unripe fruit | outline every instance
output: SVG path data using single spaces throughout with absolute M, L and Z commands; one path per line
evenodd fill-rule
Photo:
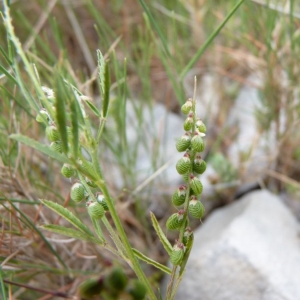
M 179 206 L 183 204 L 185 202 L 186 194 L 187 187 L 183 185 L 182 185 L 175 191 L 172 197 L 172 202 L 175 206 Z
M 198 198 L 194 197 L 189 203 L 188 212 L 189 210 L 190 215 L 197 219 L 201 219 L 204 214 L 204 208 L 201 202 L 196 199 Z
M 171 215 L 168 219 L 166 223 L 166 226 L 168 230 L 175 230 L 179 228 L 182 225 L 183 221 L 184 214 L 184 210 L 179 210 L 178 212 Z
M 191 98 L 189 98 L 181 107 L 181 109 L 182 113 L 187 114 L 189 113 L 192 108 L 193 104 L 193 102 Z
M 190 185 L 195 195 L 200 195 L 202 192 L 203 188 L 202 184 L 199 179 L 192 174 L 190 176 Z
M 195 134 L 193 138 L 191 140 L 191 146 L 192 150 L 194 150 L 196 152 L 201 152 L 203 151 L 205 147 L 204 142 L 201 136 L 201 133 L 197 132 L 195 132 Z
M 89 214 L 92 219 L 100 219 L 104 216 L 105 212 L 105 211 L 102 205 L 97 202 L 89 201 L 88 201 L 86 205 L 87 205 L 88 212 Z
M 96 199 L 99 204 L 102 205 L 102 206 L 106 212 L 107 211 L 109 210 L 107 203 L 103 194 L 99 192 L 97 192 L 96 195 Z
M 176 145 L 177 151 L 180 152 L 186 151 L 189 147 L 191 143 L 191 140 L 190 133 L 186 132 L 185 135 L 182 136 L 177 140 Z
M 176 265 L 180 265 L 184 255 L 184 247 L 183 243 L 177 242 L 174 246 L 170 256 L 170 260 L 172 264 L 176 266 Z
M 193 119 L 193 113 L 190 113 L 188 117 L 185 121 L 183 126 L 185 131 L 188 131 L 192 129 L 193 123 L 194 122 Z
M 197 155 L 194 160 L 193 165 L 193 171 L 194 171 L 199 174 L 201 174 L 205 172 L 206 168 L 206 162 L 202 159 L 200 155 Z
M 190 238 L 192 237 L 193 233 L 190 227 L 187 227 L 185 230 L 183 237 L 183 244 L 186 246 Z
M 109 273 L 105 279 L 105 285 L 107 288 L 109 290 L 113 292 L 120 292 L 124 290 L 127 284 L 127 277 L 123 270 L 119 267 L 115 268 Z
M 177 172 L 182 175 L 183 174 L 187 173 L 190 169 L 191 165 L 190 157 L 189 154 L 185 153 L 184 157 L 180 158 L 176 165 Z
M 141 300 L 145 299 L 145 298 L 147 291 L 147 290 L 143 283 L 142 283 L 138 280 L 132 280 L 130 283 L 130 285 L 127 291 L 128 291 L 128 295 L 129 294 L 132 296 L 133 300 Z
M 196 126 L 199 131 L 199 132 L 204 133 L 206 132 L 206 127 L 204 123 L 203 124 L 202 120 L 198 119 L 196 122 Z
M 60 153 L 64 152 L 63 151 L 61 142 L 57 141 L 56 142 L 52 142 L 50 145 L 50 148 L 54 151 Z
M 53 142 L 58 141 L 59 141 L 59 133 L 55 125 L 52 124 L 46 128 L 46 135 L 49 141 Z
M 98 279 L 90 278 L 83 282 L 79 287 L 79 293 L 82 298 L 89 298 L 99 294 L 103 289 L 104 287 L 103 280 L 102 278 Z
M 77 202 L 78 202 L 82 201 L 85 197 L 85 189 L 83 185 L 79 182 L 77 182 L 71 187 L 71 191 L 70 193 L 71 199 Z
M 46 108 L 45 110 L 44 108 L 40 110 L 36 118 L 36 121 L 40 123 L 43 123 L 48 124 L 48 123 L 50 119 L 50 117 L 47 111 L 46 112 Z
M 65 163 L 61 169 L 61 173 L 64 177 L 68 178 L 72 177 L 75 173 L 74 167 L 73 169 L 69 164 L 67 164 Z

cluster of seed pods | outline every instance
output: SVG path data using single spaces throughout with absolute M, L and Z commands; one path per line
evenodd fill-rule
M 204 150 L 205 146 L 203 139 L 206 131 L 206 127 L 202 121 L 197 118 L 195 110 L 195 100 L 190 98 L 185 102 L 181 108 L 181 110 L 187 117 L 183 126 L 185 134 L 179 138 L 176 144 L 177 151 L 185 153 L 178 161 L 176 165 L 177 172 L 181 175 L 185 184 L 179 186 L 172 196 L 172 203 L 178 210 L 167 219 L 166 226 L 168 230 L 177 230 L 180 232 L 179 239 L 176 241 L 171 254 L 170 259 L 173 265 L 180 265 L 184 255 L 188 241 L 192 236 L 192 232 L 189 226 L 189 216 L 197 219 L 201 219 L 204 213 L 204 209 L 203 205 L 199 199 L 203 189 L 202 183 L 197 177 L 206 170 L 206 162 L 201 158 L 201 154 Z

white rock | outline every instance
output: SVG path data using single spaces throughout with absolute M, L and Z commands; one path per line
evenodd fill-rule
M 285 207 L 278 197 L 267 191 L 255 191 L 232 204 L 213 213 L 195 233 L 195 241 L 183 280 L 179 288 L 176 300 L 295 300 L 300 299 L 300 243 L 298 233 L 298 224 L 291 212 Z

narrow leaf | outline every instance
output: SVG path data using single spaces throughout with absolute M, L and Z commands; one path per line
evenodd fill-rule
M 85 100 L 84 103 L 86 103 L 89 107 L 94 113 L 97 117 L 100 117 L 101 116 L 100 112 L 97 108 L 91 101 L 87 100 Z
M 97 50 L 97 54 L 98 70 L 98 74 L 100 87 L 100 91 L 102 96 L 104 95 L 104 90 L 105 90 L 104 86 L 105 76 L 104 78 L 105 68 L 105 63 L 104 58 L 100 50 L 98 48 Z
M 150 264 L 164 272 L 170 275 L 171 275 L 172 271 L 171 269 L 155 261 L 143 254 L 139 251 L 136 249 L 134 248 L 132 249 L 136 257 L 140 259 L 141 260 L 145 261 L 146 263 Z
M 13 81 L 13 83 L 19 86 L 19 84 L 15 77 L 12 76 L 9 71 L 7 71 L 1 64 L 0 66 L 0 71 L 2 71 L 6 76 L 8 78 Z
M 102 110 L 103 112 L 103 116 L 106 117 L 108 109 L 109 104 L 110 84 L 110 75 L 108 63 L 106 61 L 105 65 L 104 80 L 104 87 L 103 104 Z
M 77 159 L 79 151 L 79 114 L 77 106 L 77 100 L 73 99 L 72 100 L 70 104 L 71 118 L 71 126 L 73 153 L 74 159 Z
M 0 264 L 0 288 L 1 290 L 0 293 L 1 291 L 0 295 L 1 295 L 3 300 L 4 300 L 8 299 L 6 297 L 5 285 L 4 284 L 3 277 L 4 273 L 2 269 L 2 267 Z
M 66 157 L 66 156 L 56 152 L 46 145 L 40 143 L 30 138 L 20 134 L 13 134 L 8 137 L 29 146 L 32 148 L 37 150 L 49 156 L 54 159 L 63 163 L 65 163 L 72 164 L 71 160 Z
M 163 246 L 169 255 L 171 255 L 173 248 L 169 241 L 168 240 L 163 232 L 163 231 L 160 226 L 155 216 L 151 211 L 150 214 L 153 226 Z
M 92 242 L 103 245 L 103 242 L 93 237 L 86 234 L 87 233 L 81 233 L 83 232 L 71 228 L 67 228 L 63 226 L 51 224 L 47 225 L 45 225 L 39 226 L 43 229 L 56 233 L 70 237 L 86 241 Z
M 2 54 L 9 65 L 12 65 L 12 62 L 9 57 L 6 53 L 2 46 L 0 46 L 0 53 Z
M 80 221 L 80 219 L 73 215 L 73 213 L 66 208 L 59 204 L 55 203 L 51 201 L 45 200 L 44 199 L 40 201 L 49 208 L 61 216 L 69 222 L 75 227 L 82 232 L 88 235 L 93 237 L 93 233 Z

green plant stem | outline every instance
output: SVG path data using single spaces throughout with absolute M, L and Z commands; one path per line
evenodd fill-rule
M 103 178 L 102 173 L 100 166 L 98 162 L 98 151 L 94 148 L 92 152 L 91 152 L 93 164 L 99 177 L 96 183 L 101 190 L 107 202 L 108 208 L 115 225 L 118 233 L 126 251 L 129 260 L 131 261 L 133 270 L 134 270 L 139 280 L 144 284 L 147 289 L 149 299 L 156 300 L 157 298 L 154 293 L 149 282 L 140 265 L 136 258 L 128 239 L 122 225 L 114 205 L 113 201 L 105 184 L 102 179 Z

